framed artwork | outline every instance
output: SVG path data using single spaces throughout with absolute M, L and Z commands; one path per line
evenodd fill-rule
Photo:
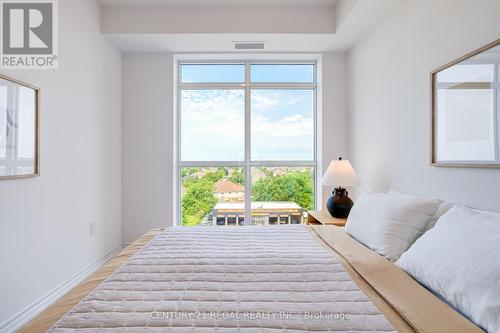
M 5 179 L 10 179 L 32 177 L 39 175 L 39 123 L 40 92 L 39 88 L 30 85 L 8 77 L 0 75 L 0 180 Z
M 500 168 L 500 39 L 499 39 L 452 62 L 436 70 L 431 73 L 431 165 L 435 166 L 456 167 L 477 167 Z

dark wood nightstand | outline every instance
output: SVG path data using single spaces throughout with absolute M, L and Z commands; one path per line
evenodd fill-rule
M 330 215 L 328 211 L 308 211 L 308 215 L 307 224 L 310 224 L 333 225 L 341 227 L 344 227 L 346 223 L 347 219 L 341 218 L 335 218 Z

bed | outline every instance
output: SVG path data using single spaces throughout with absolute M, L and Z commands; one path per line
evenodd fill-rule
M 102 332 L 239 332 L 243 333 L 266 332 L 461 332 L 483 332 L 480 328 L 451 308 L 397 267 L 346 234 L 342 228 L 331 226 L 288 225 L 284 226 L 220 227 L 176 227 L 154 230 L 141 237 L 108 262 L 103 267 L 25 326 L 20 332 L 75 332 L 79 333 Z

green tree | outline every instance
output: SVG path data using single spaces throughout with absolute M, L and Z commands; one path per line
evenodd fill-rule
M 284 175 L 274 176 L 268 176 L 260 179 L 252 186 L 252 199 L 255 201 L 291 201 L 295 202 L 302 207 L 308 210 L 313 209 L 313 181 L 309 172 L 291 172 Z
M 213 208 L 217 201 L 213 193 L 213 188 L 214 184 L 211 180 L 203 178 L 196 181 L 191 181 L 182 199 L 182 209 L 183 225 L 195 225 L 200 223 L 204 216 L 206 216 Z
M 272 177 L 273 175 L 273 170 L 272 172 L 271 168 L 265 167 L 259 167 L 259 169 L 262 173 L 268 177 Z
M 193 175 L 201 170 L 200 168 L 195 167 L 193 168 L 183 168 L 181 172 L 181 177 L 183 178 L 187 176 L 193 176 Z
M 226 170 L 223 168 L 219 168 L 214 171 L 207 172 L 202 178 L 202 179 L 207 180 L 213 183 L 215 183 L 219 181 L 225 177 L 226 175 Z
M 243 169 L 239 168 L 235 170 L 229 178 L 230 181 L 236 184 L 242 185 L 243 187 L 244 183 L 244 174 Z

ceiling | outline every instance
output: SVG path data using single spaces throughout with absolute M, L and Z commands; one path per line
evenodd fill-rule
M 260 6 L 320 6 L 335 5 L 338 0 L 99 0 L 102 6 L 109 7 L 186 7 L 190 6 L 211 7 L 217 7 Z
M 118 22 L 124 22 L 123 29 L 104 30 L 103 34 L 122 51 L 128 53 L 163 52 L 188 53 L 192 52 L 217 53 L 242 53 L 246 51 L 234 51 L 234 42 L 265 42 L 265 49 L 258 53 L 315 52 L 345 52 L 351 49 L 356 42 L 375 28 L 387 13 L 397 4 L 398 0 L 223 0 L 100 0 L 104 6 L 114 6 L 106 9 L 110 13 L 116 12 L 121 13 Z M 136 23 L 151 23 L 152 19 L 148 21 L 139 15 L 137 19 L 133 18 L 134 12 L 148 10 L 148 8 L 135 8 L 139 6 L 151 6 L 149 10 L 159 6 L 202 6 L 236 6 L 254 6 L 260 4 L 275 6 L 286 3 L 288 5 L 304 6 L 321 5 L 335 6 L 335 13 L 336 31 L 332 33 L 228 33 L 211 33 L 203 31 L 193 33 L 189 32 L 168 32 L 154 31 L 158 27 L 162 27 L 163 22 L 157 17 L 155 24 L 145 25 L 136 27 L 136 32 L 131 27 Z M 112 15 L 103 15 L 106 23 L 114 22 Z M 158 16 L 161 10 L 148 15 Z M 132 8 L 123 8 L 128 5 L 135 6 Z

